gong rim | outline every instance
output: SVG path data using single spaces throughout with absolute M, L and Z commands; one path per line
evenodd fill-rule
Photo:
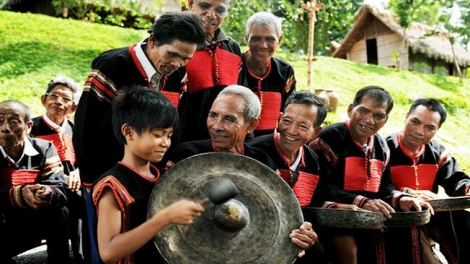
M 148 218 L 154 215 L 163 208 L 180 199 L 186 199 L 196 201 L 204 199 L 207 195 L 207 187 L 221 178 L 229 178 L 239 190 L 239 195 L 227 203 L 237 202 L 242 204 L 248 211 L 248 220 L 245 226 L 239 230 L 226 230 L 215 222 L 213 215 L 221 210 L 219 205 L 209 203 L 205 205 L 205 212 L 190 225 L 170 225 L 161 230 L 153 239 L 158 250 L 164 259 L 169 263 L 193 264 L 197 263 L 206 264 L 239 264 L 292 263 L 297 257 L 298 249 L 291 241 L 289 235 L 293 229 L 297 229 L 304 222 L 300 206 L 293 192 L 284 180 L 267 166 L 251 158 L 241 155 L 226 153 L 204 153 L 182 160 L 165 173 L 153 189 L 149 203 Z
M 336 228 L 363 229 L 375 229 L 379 230 L 383 228 L 385 219 L 382 213 L 369 211 L 359 211 L 346 209 L 332 208 L 303 207 L 302 209 L 305 219 L 312 222 L 313 226 Z
M 435 212 L 448 211 L 460 210 L 464 210 L 470 208 L 470 197 L 468 196 L 459 196 L 455 197 L 448 197 L 439 199 L 435 199 L 427 200 L 427 201 L 432 207 Z

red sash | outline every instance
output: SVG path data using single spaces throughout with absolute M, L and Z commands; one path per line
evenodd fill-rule
M 172 103 L 177 109 L 179 104 L 180 98 L 180 94 L 177 92 L 163 91 L 162 89 L 161 93 L 167 98 L 168 98 L 171 103 Z
M 400 188 L 406 187 L 410 188 L 414 190 L 430 190 L 431 192 L 438 168 L 437 164 L 420 164 L 415 166 L 406 165 L 398 166 L 394 166 L 391 168 L 392 178 L 393 183 L 397 189 L 402 189 Z
M 374 159 L 370 159 L 368 163 L 365 158 L 355 157 L 347 157 L 346 160 L 344 180 L 344 189 L 347 191 L 366 191 L 374 193 L 378 192 L 381 180 L 383 165 L 384 167 L 384 162 Z
M 19 185 L 32 184 L 36 183 L 41 171 L 39 170 L 17 170 L 13 168 L 3 168 L 1 169 L 0 170 L 0 186 L 3 188 L 9 188 L 14 187 Z
M 187 88 L 190 93 L 209 88 L 217 86 L 226 86 L 238 83 L 239 70 L 241 63 L 241 57 L 228 51 L 221 49 L 219 44 L 214 51 L 207 48 L 195 52 L 193 58 L 187 63 L 186 67 L 188 78 Z
M 36 138 L 40 138 L 52 142 L 55 147 L 57 151 L 61 161 L 69 161 L 74 165 L 76 161 L 75 153 L 72 141 L 72 136 L 62 133 L 54 133 L 56 134 L 43 135 L 35 136 Z
M 301 171 L 298 171 L 298 178 L 292 189 L 299 202 L 300 206 L 308 206 L 310 203 L 316 189 L 319 180 L 319 176 Z M 291 173 L 289 169 L 279 169 L 282 178 L 289 184 L 291 183 L 291 177 L 290 173 Z
M 259 123 L 256 130 L 274 130 L 276 127 L 280 112 L 281 106 L 281 94 L 278 92 L 270 92 L 260 91 L 255 93 L 259 98 L 262 106 L 261 111 Z

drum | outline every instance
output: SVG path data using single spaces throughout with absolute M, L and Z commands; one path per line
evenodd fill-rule
M 305 219 L 312 222 L 313 226 L 341 228 L 364 229 L 382 229 L 384 226 L 384 222 L 385 218 L 382 213 L 377 212 L 361 211 L 357 211 L 344 209 L 326 208 L 307 207 L 303 207 L 302 210 Z
M 462 210 L 470 208 L 470 196 L 461 196 L 457 197 L 452 197 L 439 199 L 427 200 L 428 204 L 429 202 L 433 208 L 435 212 L 444 211 Z
M 385 221 L 385 225 L 388 227 L 404 227 L 421 226 L 426 224 L 430 222 L 431 214 L 429 210 L 425 208 L 424 207 L 422 211 L 399 212 L 394 213 L 392 214 L 392 218 Z

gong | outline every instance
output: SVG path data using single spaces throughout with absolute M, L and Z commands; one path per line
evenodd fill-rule
M 154 215 L 163 208 L 181 199 L 200 201 L 206 198 L 209 186 L 215 184 L 222 179 L 230 179 L 240 191 L 236 197 L 221 205 L 216 205 L 210 202 L 205 204 L 205 210 L 201 216 L 195 219 L 192 225 L 170 225 L 161 230 L 154 238 L 154 243 L 164 259 L 171 264 L 264 264 L 268 263 L 289 264 L 295 261 L 299 249 L 291 242 L 289 235 L 293 229 L 298 229 L 303 222 L 303 218 L 300 206 L 293 192 L 284 180 L 267 166 L 251 158 L 241 155 L 225 153 L 206 153 L 193 156 L 179 162 L 166 172 L 155 186 L 150 197 L 148 212 L 148 219 Z

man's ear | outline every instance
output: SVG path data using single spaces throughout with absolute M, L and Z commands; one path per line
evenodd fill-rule
M 312 140 L 318 137 L 319 134 L 322 130 L 322 126 L 317 126 L 319 127 L 314 128 L 314 130 L 311 140 Z
M 78 105 L 79 104 L 74 103 L 70 108 L 68 115 L 70 115 L 74 114 L 77 109 Z
M 256 128 L 257 127 L 259 123 L 259 119 L 258 118 L 254 118 L 249 121 L 249 125 L 247 131 L 248 129 L 247 133 L 253 133 Z
M 279 46 L 280 45 L 283 38 L 283 36 L 280 36 L 278 42 Z
M 44 107 L 46 106 L 46 102 L 47 96 L 46 95 L 42 95 L 41 98 L 41 102 Z
M 27 123 L 26 121 L 26 129 L 25 129 L 27 134 L 29 135 L 31 131 L 33 126 L 33 122 L 32 121 L 28 121 Z
M 129 126 L 130 125 L 126 123 L 124 124 L 123 124 L 121 128 L 121 132 L 126 139 L 127 141 L 132 140 L 134 134 L 134 130 Z
M 351 117 L 352 109 L 354 108 L 353 104 L 350 104 L 348 107 L 347 112 L 349 119 Z

